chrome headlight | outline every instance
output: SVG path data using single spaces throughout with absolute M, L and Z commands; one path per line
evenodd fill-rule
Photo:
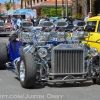
M 95 48 L 91 48 L 90 50 L 90 54 L 93 56 L 97 56 L 98 54 L 98 50 Z
M 39 56 L 42 58 L 46 57 L 47 53 L 47 49 L 43 48 L 40 48 L 38 51 Z
M 84 31 L 79 31 L 78 33 L 78 37 L 82 37 L 84 35 Z

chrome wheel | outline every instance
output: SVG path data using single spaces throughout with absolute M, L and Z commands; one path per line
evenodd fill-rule
M 21 61 L 20 66 L 20 81 L 22 81 L 22 83 L 25 79 L 25 66 L 23 61 Z

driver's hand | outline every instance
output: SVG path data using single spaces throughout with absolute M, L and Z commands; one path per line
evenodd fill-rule
M 19 41 L 21 39 L 17 38 L 16 37 L 16 41 Z

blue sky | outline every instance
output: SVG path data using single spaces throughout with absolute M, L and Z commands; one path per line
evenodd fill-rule
M 4 1 L 8 2 L 11 0 L 8 0 L 0 0 L 0 3 L 3 4 L 6 2 Z M 19 0 L 14 0 L 16 4 L 17 2 L 18 4 Z M 10 1 L 13 2 L 13 0 L 12 0 Z

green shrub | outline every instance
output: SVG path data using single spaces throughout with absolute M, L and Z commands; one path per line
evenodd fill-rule
M 71 16 L 73 17 L 71 18 L 82 18 L 82 15 L 80 14 L 76 14 Z

